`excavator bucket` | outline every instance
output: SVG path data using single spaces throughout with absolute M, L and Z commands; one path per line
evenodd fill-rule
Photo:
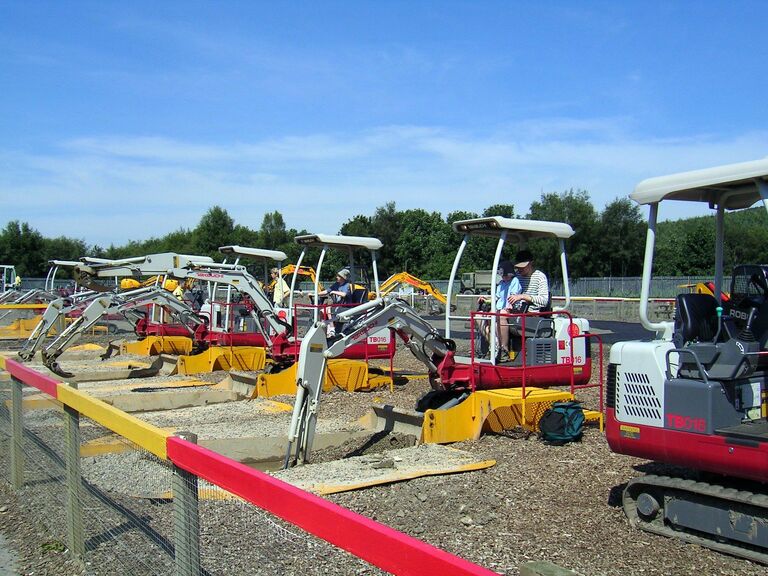
M 327 366 L 322 391 L 327 392 L 335 388 L 350 392 L 369 391 L 385 386 L 392 386 L 392 378 L 387 375 L 383 375 L 370 370 L 367 363 L 360 360 L 338 359 L 329 359 Z M 258 375 L 252 395 L 253 398 L 296 394 L 296 365 L 294 364 L 276 373 L 265 373 Z
M 538 428 L 538 422 L 545 410 L 555 402 L 573 400 L 573 395 L 568 392 L 550 389 L 527 388 L 524 395 L 521 388 L 475 391 L 462 401 L 448 408 L 427 410 L 423 413 L 412 410 L 405 410 L 386 405 L 376 405 L 359 421 L 363 426 L 377 432 L 392 431 L 416 436 L 419 441 L 426 443 L 448 443 L 478 439 L 483 432 L 501 433 L 505 430 L 521 427 L 534 433 Z
M 121 354 L 132 354 L 150 356 L 163 354 L 184 355 L 192 354 L 193 342 L 191 338 L 184 336 L 149 336 L 139 341 L 123 342 L 120 347 Z
M 57 371 L 53 368 L 58 368 L 56 364 L 49 367 L 53 372 L 63 376 L 71 381 L 80 383 L 113 380 L 124 380 L 129 379 L 153 377 L 161 374 L 164 364 L 162 358 L 158 357 L 152 363 L 148 365 L 141 363 L 128 362 L 122 367 L 109 370 L 103 370 L 71 374 L 65 376 L 59 371 Z M 121 363 L 114 363 L 113 366 L 117 366 Z
M 420 443 L 422 440 L 422 432 L 424 420 L 424 413 L 413 410 L 399 409 L 389 405 L 378 404 L 373 406 L 358 422 L 364 427 L 375 432 L 392 432 L 414 436 Z
M 220 370 L 258 371 L 263 370 L 266 365 L 266 351 L 263 347 L 247 346 L 240 346 L 236 347 L 212 347 L 198 354 L 192 355 L 182 355 L 177 358 L 176 369 L 176 374 L 195 374 Z

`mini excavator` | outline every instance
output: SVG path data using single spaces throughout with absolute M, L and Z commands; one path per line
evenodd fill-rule
M 162 253 L 119 261 L 85 261 L 82 265 L 75 268 L 76 279 L 79 284 L 98 291 L 101 289 L 100 278 L 109 278 L 117 276 L 139 277 L 158 274 L 181 281 L 194 281 L 209 282 L 232 288 L 248 299 L 248 305 L 243 307 L 246 313 L 255 320 L 255 325 L 260 335 L 260 344 L 267 347 L 276 361 L 292 360 L 294 355 L 293 346 L 289 339 L 292 328 L 290 324 L 278 316 L 260 284 L 242 265 L 237 264 L 217 263 L 206 257 L 182 255 L 171 253 Z M 209 322 L 197 327 L 195 331 L 195 341 L 209 343 L 208 338 L 210 331 Z M 204 316 L 204 310 L 199 315 Z
M 399 409 L 391 406 L 374 406 L 374 428 L 416 434 L 421 441 L 444 443 L 478 437 L 491 419 L 503 429 L 507 422 L 517 422 L 533 429 L 537 425 L 536 415 L 554 401 L 572 399 L 577 388 L 590 386 L 591 361 L 589 324 L 586 319 L 573 317 L 565 311 L 570 300 L 567 282 L 564 241 L 574 233 L 565 223 L 487 217 L 454 222 L 454 229 L 465 235 L 453 266 L 452 280 L 456 275 L 465 246 L 473 236 L 490 237 L 498 240 L 493 262 L 497 269 L 507 240 L 524 245 L 531 238 L 553 238 L 559 241 L 567 304 L 562 309 L 517 314 L 521 353 L 513 360 L 499 361 L 493 356 L 483 359 L 474 353 L 474 338 L 460 349 L 450 333 L 451 322 L 472 323 L 481 318 L 492 324 L 492 335 L 500 314 L 496 309 L 467 317 L 446 309 L 446 332 L 441 334 L 406 303 L 391 295 L 364 303 L 340 313 L 337 318 L 344 323 L 341 333 L 330 339 L 324 331 L 329 320 L 316 321 L 302 342 L 296 372 L 297 395 L 290 430 L 285 466 L 305 463 L 309 459 L 326 363 L 374 333 L 388 330 L 400 336 L 408 348 L 426 367 L 431 389 L 419 400 L 414 410 Z M 568 386 L 570 391 L 547 389 Z M 531 409 L 526 412 L 526 401 Z
M 656 333 L 654 340 L 619 342 L 611 347 L 606 386 L 606 436 L 612 451 L 671 465 L 675 468 L 631 479 L 623 491 L 623 508 L 632 525 L 649 532 L 689 542 L 768 565 L 768 373 L 768 267 L 764 264 L 741 264 L 733 268 L 729 299 L 723 299 L 725 213 L 751 207 L 759 201 L 768 209 L 768 159 L 649 179 L 638 184 L 629 198 L 650 209 L 640 299 L 640 319 L 644 327 Z M 714 211 L 715 223 L 714 285 L 709 293 L 685 293 L 677 295 L 675 322 L 651 322 L 647 316 L 659 204 L 672 200 L 703 203 Z
M 62 369 L 58 363 L 59 356 L 104 316 L 110 314 L 125 314 L 137 308 L 153 304 L 161 306 L 179 318 L 182 325 L 187 326 L 189 333 L 193 334 L 196 326 L 205 326 L 205 319 L 196 314 L 189 306 L 181 302 L 165 289 L 154 286 L 148 286 L 119 293 L 97 293 L 80 315 L 41 352 L 44 365 L 53 372 L 65 378 L 72 378 L 73 374 Z M 22 359 L 30 359 L 45 334 L 42 330 L 33 347 L 21 354 Z
M 284 467 L 305 464 L 308 460 L 314 435 L 321 392 L 328 360 L 339 356 L 369 335 L 383 329 L 389 329 L 398 334 L 410 352 L 425 365 L 433 382 L 437 382 L 438 364 L 448 351 L 455 350 L 455 344 L 450 340 L 443 338 L 433 326 L 420 317 L 417 311 L 401 300 L 390 296 L 368 302 L 340 313 L 337 318 L 344 323 L 344 330 L 329 339 L 327 335 L 327 326 L 331 320 L 320 321 L 314 324 L 302 340 L 296 374 L 297 392 L 288 437 L 289 443 Z
M 447 301 L 446 297 L 434 285 L 407 272 L 403 271 L 392 275 L 383 282 L 380 287 L 381 296 L 385 296 L 393 291 L 403 284 L 407 284 L 429 296 L 431 296 L 445 307 Z M 440 310 L 433 303 L 430 312 L 439 312 Z M 369 292 L 369 299 L 372 300 L 378 296 L 374 292 Z

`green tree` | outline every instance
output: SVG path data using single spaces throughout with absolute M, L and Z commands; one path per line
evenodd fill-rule
M 508 218 L 515 218 L 514 206 L 511 204 L 495 204 L 490 206 L 484 210 L 482 216 L 500 216 Z
M 377 266 L 380 276 L 384 278 L 402 269 L 402 263 L 398 262 L 395 254 L 397 242 L 402 229 L 401 218 L 401 213 L 397 211 L 395 202 L 389 202 L 383 206 L 377 208 L 372 216 L 357 215 L 348 221 L 341 227 L 340 234 L 352 236 L 374 237 L 380 240 L 384 246 L 377 253 Z M 342 264 L 338 259 L 333 261 Z
M 266 213 L 263 218 L 259 234 L 260 247 L 268 249 L 276 249 L 281 246 L 292 240 L 287 231 L 283 217 L 278 211 Z
M 573 189 L 560 193 L 543 193 L 540 201 L 531 203 L 529 219 L 562 222 L 570 224 L 575 233 L 566 243 L 569 273 L 574 279 L 583 276 L 594 276 L 599 274 L 600 262 L 596 257 L 597 235 L 599 221 L 595 210 L 586 191 Z M 538 240 L 531 243 L 530 248 L 534 254 L 539 268 L 551 277 L 560 277 L 559 246 L 551 240 Z
M 194 246 L 196 254 L 210 256 L 216 258 L 220 256 L 218 247 L 231 244 L 234 237 L 234 222 L 225 209 L 218 206 L 214 206 L 203 216 L 194 231 Z
M 593 270 L 601 276 L 636 276 L 642 273 L 646 225 L 643 221 L 639 206 L 626 198 L 618 198 L 606 205 L 601 213 L 597 231 L 596 254 L 599 265 Z
M 391 270 L 391 273 L 404 270 L 420 277 L 428 276 L 433 277 L 443 273 L 446 265 L 443 259 L 446 254 L 445 247 L 441 246 L 445 233 L 446 224 L 438 212 L 428 212 L 422 209 L 400 212 L 401 233 L 395 244 L 395 262 L 401 265 L 401 270 Z
M 14 265 L 18 275 L 35 277 L 44 276 L 48 266 L 44 248 L 45 244 L 43 236 L 36 230 L 32 229 L 28 223 L 19 223 L 19 221 L 10 221 L 0 233 L 0 264 Z

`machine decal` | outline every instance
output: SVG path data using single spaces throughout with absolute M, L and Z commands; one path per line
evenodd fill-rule
M 668 428 L 672 428 L 680 430 L 688 430 L 700 432 L 705 432 L 707 428 L 705 418 L 696 418 L 669 413 L 666 415 L 667 425 Z
M 200 278 L 222 278 L 226 277 L 224 275 L 219 273 L 204 272 L 200 272 L 196 275 Z
M 619 431 L 621 436 L 631 439 L 640 439 L 640 428 L 635 426 L 621 425 Z

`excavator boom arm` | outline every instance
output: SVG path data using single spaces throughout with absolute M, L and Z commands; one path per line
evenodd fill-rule
M 57 298 L 49 303 L 40 320 L 33 331 L 28 338 L 23 347 L 19 352 L 19 357 L 26 361 L 31 360 L 36 352 L 41 348 L 44 341 L 50 330 L 58 323 L 62 321 L 65 316 L 74 310 L 86 306 L 89 302 L 98 297 L 99 292 L 89 291 L 75 294 L 67 298 Z
M 431 375 L 437 375 L 437 370 L 432 357 L 443 357 L 456 346 L 451 341 L 445 339 L 408 304 L 394 297 L 388 297 L 368 302 L 340 313 L 335 320 L 346 323 L 342 330 L 341 336 L 329 343 L 326 337 L 326 328 L 328 321 L 321 321 L 312 326 L 302 341 L 297 368 L 297 393 L 288 436 L 289 441 L 285 465 L 302 464 L 308 461 L 314 434 L 318 409 L 327 360 L 339 356 L 349 347 L 365 338 L 371 333 L 387 328 L 394 330 L 403 338 L 410 351 L 426 366 Z
M 189 307 L 178 300 L 165 290 L 154 286 L 150 286 L 118 294 L 109 294 L 97 297 L 91 302 L 79 317 L 50 344 L 46 348 L 42 353 L 44 365 L 56 373 L 66 377 L 71 375 L 60 370 L 56 364 L 57 358 L 86 331 L 100 320 L 105 314 L 114 313 L 124 313 L 138 307 L 150 304 L 156 304 L 171 308 L 184 324 L 191 323 L 197 325 L 205 323 L 205 319 L 199 316 Z M 194 332 L 190 327 L 190 333 Z
M 443 304 L 446 304 L 447 300 L 445 296 L 436 288 L 430 283 L 414 276 L 407 272 L 400 272 L 391 276 L 380 285 L 380 292 L 382 296 L 386 295 L 393 291 L 399 284 L 403 283 L 411 285 L 420 290 L 422 290 L 436 299 Z
M 268 343 L 272 341 L 267 332 L 261 328 L 261 318 L 265 319 L 269 325 L 270 330 L 278 334 L 288 332 L 292 327 L 276 316 L 271 302 L 262 289 L 258 281 L 249 274 L 244 266 L 234 264 L 218 263 L 207 257 L 184 255 L 173 253 L 161 253 L 123 260 L 83 259 L 83 264 L 74 268 L 79 283 L 100 291 L 105 288 L 95 279 L 119 276 L 141 277 L 155 275 L 165 275 L 180 280 L 198 280 L 228 285 L 249 296 L 254 306 L 252 313 L 257 320 L 257 324 Z

